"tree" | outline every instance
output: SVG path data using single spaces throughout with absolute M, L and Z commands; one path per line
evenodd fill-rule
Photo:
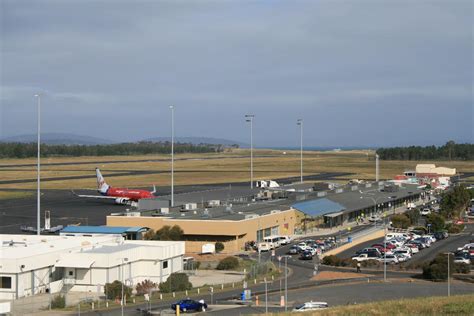
M 450 192 L 443 194 L 442 199 L 440 204 L 441 214 L 446 218 L 451 219 L 456 218 L 460 216 L 461 211 L 465 210 L 469 204 L 470 200 L 470 192 L 466 189 L 464 185 L 454 187 Z
M 159 288 L 161 292 L 166 293 L 181 291 L 189 290 L 192 288 L 192 284 L 189 281 L 189 280 L 188 276 L 184 273 L 172 273 L 165 282 L 163 282 L 159 284 Z
M 115 280 L 114 282 L 105 284 L 104 291 L 108 299 L 112 300 L 116 299 L 120 299 L 122 295 L 122 282 Z M 132 288 L 125 285 L 123 285 L 123 292 L 125 297 L 130 297 L 132 293 Z
M 428 224 L 431 224 L 431 227 L 430 231 L 433 232 L 440 231 L 444 229 L 445 229 L 445 221 L 443 217 L 443 216 L 440 215 L 435 213 L 432 213 L 428 215 L 426 219 L 426 225 L 428 228 Z
M 406 212 L 405 215 L 409 218 L 411 226 L 412 225 L 417 225 L 419 220 L 421 216 L 420 217 L 420 213 L 417 209 L 413 209 Z
M 423 267 L 423 276 L 425 279 L 429 279 L 437 281 L 445 281 L 448 277 L 448 254 L 439 253 L 434 260 L 433 260 L 428 264 Z M 454 255 L 450 254 L 449 257 L 451 269 L 450 270 L 450 276 L 452 275 L 455 269 L 454 260 Z
M 150 230 L 144 235 L 144 239 L 149 240 L 176 241 L 183 240 L 184 231 L 177 224 L 172 227 L 168 225 L 166 225 L 157 231 Z
M 394 215 L 391 219 L 393 227 L 397 228 L 401 228 L 405 229 L 409 227 L 410 225 L 410 220 L 406 215 L 402 214 L 397 214 L 399 215 Z
M 157 288 L 157 284 L 148 279 L 147 279 L 143 281 L 139 283 L 138 283 L 136 287 L 137 295 L 143 295 L 149 293 L 150 293 L 150 291 Z
M 224 244 L 221 242 L 216 242 L 215 245 L 215 249 L 217 253 L 219 253 L 224 250 Z

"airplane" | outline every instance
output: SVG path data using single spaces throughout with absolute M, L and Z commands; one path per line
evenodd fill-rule
M 116 204 L 128 205 L 141 199 L 151 198 L 155 197 L 154 194 L 157 190 L 153 184 L 153 191 L 134 189 L 118 188 L 114 188 L 107 184 L 104 178 L 101 173 L 99 168 L 96 168 L 96 172 L 98 188 L 98 192 L 102 195 L 80 195 L 73 193 L 77 196 L 83 198 L 111 199 L 110 200 L 114 199 Z

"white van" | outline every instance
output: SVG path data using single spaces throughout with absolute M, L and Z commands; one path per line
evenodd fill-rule
M 271 244 L 272 248 L 272 249 L 280 247 L 281 243 L 280 240 L 280 236 L 266 236 L 268 237 L 264 237 L 263 241 Z
M 280 244 L 282 245 L 286 245 L 291 243 L 291 238 L 288 236 L 279 236 L 280 240 Z
M 257 249 L 260 252 L 266 252 L 271 250 L 272 249 L 273 249 L 270 243 L 266 242 L 262 242 L 258 244 Z

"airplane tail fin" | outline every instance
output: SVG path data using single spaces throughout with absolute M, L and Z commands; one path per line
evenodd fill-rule
M 110 186 L 106 183 L 104 178 L 101 173 L 99 168 L 96 168 L 96 173 L 98 186 L 98 190 L 101 194 L 105 194 L 109 188 Z

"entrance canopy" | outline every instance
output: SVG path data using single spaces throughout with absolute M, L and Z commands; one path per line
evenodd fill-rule
M 326 198 L 320 198 L 322 199 L 311 200 L 293 204 L 292 207 L 302 212 L 307 215 L 312 217 L 324 215 L 337 212 L 342 212 L 346 208 L 338 203 L 330 200 Z

